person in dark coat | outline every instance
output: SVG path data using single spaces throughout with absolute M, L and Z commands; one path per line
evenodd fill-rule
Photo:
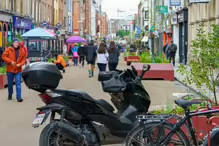
M 96 56 L 96 52 L 97 48 L 94 44 L 93 40 L 92 40 L 88 43 L 88 47 L 86 49 L 86 60 L 88 63 L 88 65 L 89 77 L 93 77 L 94 75 L 94 65 Z
M 109 54 L 109 58 L 108 63 L 109 71 L 115 71 L 118 65 L 119 61 L 120 52 L 118 48 L 117 49 L 114 41 L 111 41 L 110 43 L 109 52 L 108 50 Z
M 85 43 L 83 43 L 78 50 L 78 54 L 80 59 L 80 66 L 84 67 L 84 62 L 86 54 L 86 52 L 87 48 L 85 47 L 87 47 Z

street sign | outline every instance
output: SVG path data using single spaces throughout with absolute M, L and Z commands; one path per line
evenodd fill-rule
M 170 0 L 170 6 L 181 6 L 181 0 Z
M 61 33 L 58 29 L 58 31 L 56 31 L 56 33 L 59 37 L 61 34 Z
M 189 3 L 207 3 L 211 1 L 212 0 L 189 0 Z
M 168 6 L 156 6 L 156 9 L 162 14 L 168 14 Z

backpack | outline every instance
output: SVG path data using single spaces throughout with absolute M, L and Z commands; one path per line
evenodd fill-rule
M 169 52 L 172 53 L 176 53 L 177 49 L 177 48 L 176 44 L 171 44 L 169 47 Z

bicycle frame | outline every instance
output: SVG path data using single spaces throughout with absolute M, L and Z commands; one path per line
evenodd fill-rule
M 182 127 L 181 126 L 187 122 L 188 126 L 189 126 L 189 130 L 191 137 L 193 141 L 193 144 L 196 146 L 198 146 L 198 142 L 196 138 L 196 135 L 194 130 L 194 126 L 191 118 L 195 116 L 206 115 L 210 115 L 214 113 L 218 113 L 219 111 L 219 109 L 209 110 L 205 111 L 193 112 L 190 113 L 190 109 L 186 109 L 188 110 L 185 110 L 185 116 L 177 123 L 175 125 L 173 129 L 168 134 L 160 143 L 160 145 L 165 145 L 170 141 L 172 137 L 176 132 L 178 130 Z

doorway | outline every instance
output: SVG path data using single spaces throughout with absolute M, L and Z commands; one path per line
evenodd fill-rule
M 179 26 L 179 63 L 184 63 L 184 59 L 186 57 L 184 55 L 185 51 L 184 46 L 185 38 L 184 23 L 180 23 Z

